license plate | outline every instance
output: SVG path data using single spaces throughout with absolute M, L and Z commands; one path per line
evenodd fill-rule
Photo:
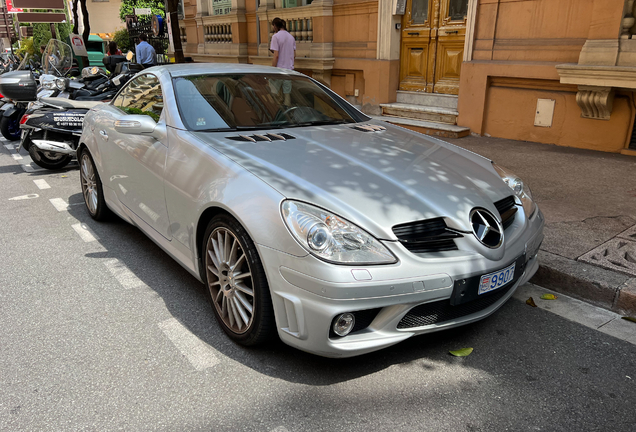
M 516 263 L 513 264 L 501 270 L 485 275 L 481 277 L 478 292 L 479 295 L 486 293 L 504 286 L 513 280 L 515 271 L 515 267 Z

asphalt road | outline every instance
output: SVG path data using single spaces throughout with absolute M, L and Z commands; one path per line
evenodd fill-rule
M 636 325 L 610 313 L 561 296 L 553 302 L 538 300 L 542 289 L 527 284 L 492 317 L 471 326 L 410 339 L 392 348 L 346 360 L 325 359 L 304 353 L 278 343 L 263 349 L 245 349 L 230 342 L 218 327 L 199 283 L 138 230 L 122 221 L 95 223 L 84 209 L 76 166 L 61 172 L 24 171 L 28 156 L 16 161 L 5 147 L 0 147 L 0 431 L 277 431 L 446 431 L 624 431 L 636 429 Z M 466 347 L 475 348 L 470 357 L 453 358 L 448 351 Z M 524 303 L 531 294 L 540 307 L 532 308 Z

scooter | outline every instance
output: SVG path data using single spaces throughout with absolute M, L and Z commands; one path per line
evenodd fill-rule
M 34 163 L 44 168 L 54 170 L 63 168 L 75 157 L 76 151 L 82 131 L 83 120 L 87 112 L 93 107 L 104 102 L 100 98 L 111 99 L 122 86 L 135 74 L 143 68 L 139 65 L 124 63 L 119 63 L 113 74 L 113 78 L 108 80 L 107 91 L 102 92 L 98 89 L 93 97 L 98 100 L 88 100 L 91 96 L 78 97 L 74 100 L 54 97 L 49 98 L 43 97 L 33 104 L 20 120 L 20 128 L 22 132 L 22 137 L 19 149 L 23 147 L 28 151 Z

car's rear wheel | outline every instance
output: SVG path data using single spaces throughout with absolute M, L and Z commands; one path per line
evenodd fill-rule
M 79 157 L 81 185 L 86 207 L 91 217 L 96 220 L 101 221 L 106 220 L 111 214 L 105 202 L 101 180 L 94 164 L 94 162 L 88 150 L 85 148 L 81 150 Z
M 227 215 L 219 215 L 212 219 L 205 233 L 203 249 L 207 291 L 217 320 L 227 335 L 240 344 L 248 346 L 259 345 L 271 339 L 275 330 L 274 318 L 269 289 L 263 267 L 254 244 L 245 230 L 236 220 Z

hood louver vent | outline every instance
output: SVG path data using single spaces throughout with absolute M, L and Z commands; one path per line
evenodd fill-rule
M 382 126 L 367 124 L 365 125 L 356 125 L 351 128 L 354 129 L 365 132 L 377 132 L 386 130 L 386 127 Z
M 295 139 L 295 137 L 291 135 L 284 133 L 276 134 L 278 133 L 269 133 L 265 134 L 239 135 L 233 136 L 229 136 L 225 138 L 236 141 L 248 142 L 269 141 L 267 142 L 283 140 L 284 141 L 292 139 Z
M 425 253 L 456 250 L 458 249 L 453 239 L 463 237 L 460 233 L 450 230 L 447 226 L 442 217 L 431 219 L 413 222 L 397 225 L 392 228 L 393 232 L 404 247 L 411 252 L 416 253 Z
M 514 196 L 510 196 L 499 201 L 494 203 L 501 217 L 504 230 L 508 228 L 512 223 L 514 221 L 514 217 L 518 209 L 515 203 Z

